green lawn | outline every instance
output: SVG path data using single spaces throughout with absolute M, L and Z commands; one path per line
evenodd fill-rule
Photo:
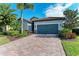
M 11 41 L 5 36 L 1 36 L 0 34 L 0 45 L 6 44 L 7 43 Z
M 79 36 L 77 36 L 77 38 L 73 40 L 62 40 L 62 43 L 64 47 L 65 51 L 68 56 L 79 56 Z

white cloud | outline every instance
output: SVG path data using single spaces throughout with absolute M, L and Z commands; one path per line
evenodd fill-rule
M 77 8 L 78 10 L 79 12 L 79 7 Z
M 63 4 L 65 5 L 61 4 L 56 4 L 56 6 L 51 5 L 46 9 L 45 13 L 46 17 L 63 17 L 64 15 L 63 16 L 63 11 L 72 5 L 72 3 L 68 4 Z

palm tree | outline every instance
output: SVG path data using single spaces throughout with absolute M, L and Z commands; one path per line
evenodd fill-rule
M 23 11 L 26 9 L 32 9 L 32 11 L 34 7 L 33 4 L 29 3 L 17 3 L 17 9 L 19 9 L 21 14 L 20 13 L 21 23 L 21 33 L 23 33 Z
M 12 13 L 16 11 L 12 9 L 10 9 L 10 5 L 8 4 L 0 4 L 0 27 L 2 27 L 4 29 L 2 30 L 6 32 L 7 30 L 6 31 L 6 26 L 11 24 L 12 21 L 16 20 L 16 14 L 14 14 Z

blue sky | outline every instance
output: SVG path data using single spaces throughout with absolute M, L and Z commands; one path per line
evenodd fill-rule
M 30 18 L 35 17 L 41 18 L 48 17 L 63 17 L 64 15 L 63 16 L 63 11 L 68 8 L 71 9 L 79 9 L 79 3 L 72 3 L 74 4 L 70 3 L 34 3 L 34 10 L 32 10 L 28 9 L 24 10 L 23 14 L 25 19 L 29 20 Z M 16 5 L 17 4 L 13 4 L 12 2 L 11 7 L 12 9 L 16 9 L 17 11 L 15 12 L 18 16 L 19 19 L 20 16 L 20 11 L 21 10 L 17 10 Z

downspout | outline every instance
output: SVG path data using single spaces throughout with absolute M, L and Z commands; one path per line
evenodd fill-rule
M 32 21 L 32 33 L 34 33 L 34 21 Z

